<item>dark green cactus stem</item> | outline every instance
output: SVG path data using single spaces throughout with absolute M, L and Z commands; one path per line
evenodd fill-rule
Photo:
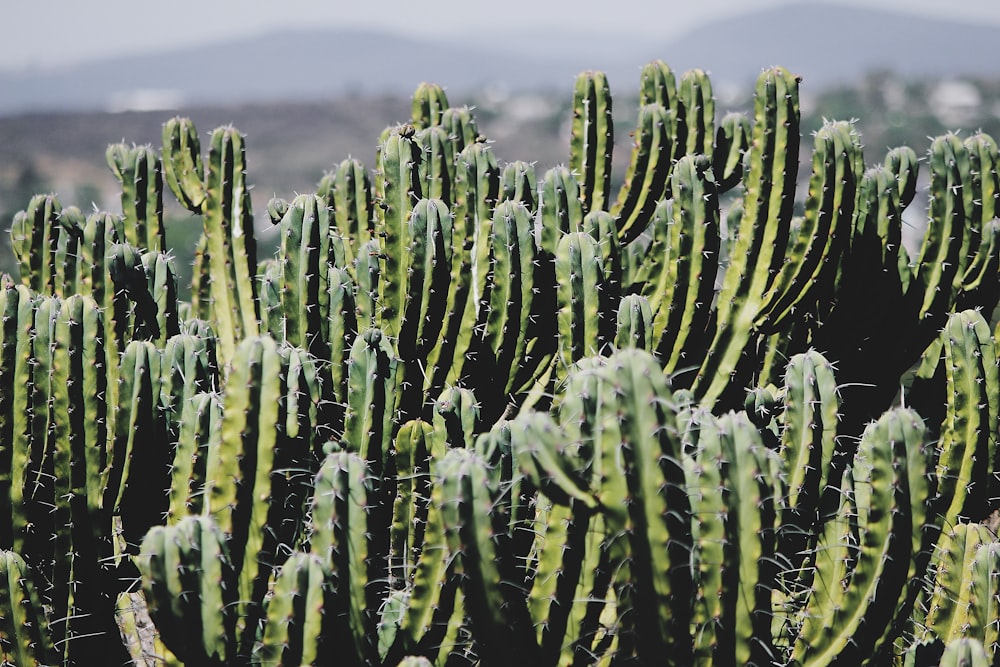
M 418 129 L 440 124 L 442 120 L 442 114 L 450 106 L 444 89 L 438 84 L 423 82 L 416 89 L 411 103 L 412 110 L 410 123 Z
M 800 310 L 811 311 L 817 302 L 821 311 L 827 311 L 833 298 L 833 280 L 841 263 L 840 255 L 846 250 L 851 237 L 851 229 L 858 184 L 862 176 L 861 140 L 852 126 L 845 122 L 829 122 L 816 133 L 813 154 L 813 166 L 804 218 L 788 250 L 788 260 L 772 283 L 755 322 L 766 334 L 787 329 L 789 320 L 800 317 Z
M 922 421 L 916 413 L 904 408 L 894 408 L 866 429 L 853 461 L 848 488 L 836 517 L 827 520 L 815 554 L 815 575 L 810 599 L 802 615 L 802 628 L 793 650 L 795 665 L 860 665 L 892 641 L 892 620 L 910 579 L 922 575 L 912 567 L 925 523 L 931 520 L 926 510 L 934 489 L 928 478 L 932 462 Z M 857 543 L 848 536 L 855 530 Z
M 16 552 L 0 551 L 0 607 L 4 612 L 0 617 L 0 662 L 11 665 L 42 665 L 57 664 L 57 655 L 49 635 L 45 612 L 28 566 Z
M 165 228 L 163 224 L 163 168 L 159 157 L 151 146 L 130 146 L 121 143 L 110 145 L 106 152 L 106 160 L 110 169 L 122 186 L 121 202 L 125 237 L 118 240 L 129 243 L 147 252 L 162 252 L 166 250 Z
M 436 295 L 445 292 L 452 266 L 452 248 L 453 218 L 446 204 L 441 199 L 422 199 L 415 204 L 408 223 L 408 242 L 405 251 L 408 261 L 404 300 L 405 304 L 397 348 L 402 359 L 411 364 L 427 358 L 432 347 L 439 344 L 439 335 L 446 313 L 447 303 Z M 418 394 L 426 383 L 416 374 L 422 370 L 414 364 L 413 371 L 406 374 Z
M 434 502 L 434 466 L 445 457 L 445 444 L 435 439 L 429 442 L 424 438 L 424 444 L 430 448 L 427 464 L 432 473 L 425 477 L 417 477 L 414 492 L 428 493 L 426 497 L 414 496 L 414 509 L 425 506 L 426 523 L 423 529 L 422 544 L 416 558 L 407 591 L 406 607 L 399 620 L 395 644 L 387 653 L 403 652 L 420 653 L 435 656 L 448 656 L 457 629 L 453 625 L 462 623 L 464 615 L 458 578 L 455 574 L 456 562 L 448 548 L 439 504 Z M 422 448 L 418 446 L 412 452 L 419 458 Z M 405 474 L 407 466 L 399 465 L 401 475 Z M 422 436 L 412 432 L 418 444 Z M 425 426 L 418 426 L 419 430 L 426 434 Z M 400 488 L 407 487 L 400 478 Z M 397 529 L 397 533 L 404 529 L 400 525 Z M 405 424 L 400 433 L 405 435 Z
M 621 349 L 633 347 L 652 352 L 653 347 L 653 338 L 652 334 L 653 322 L 652 311 L 647 300 L 639 295 L 632 294 L 626 296 L 621 300 L 617 315 L 617 327 L 615 341 L 615 347 Z
M 18 262 L 21 281 L 34 291 L 55 294 L 56 269 L 55 260 L 60 229 L 58 221 L 63 206 L 55 195 L 35 195 L 30 201 L 27 209 L 15 214 L 10 232 L 11 236 L 11 248 Z
M 176 523 L 185 516 L 202 514 L 204 507 L 204 493 L 209 454 L 221 449 L 222 403 L 218 395 L 201 391 L 184 399 L 177 424 L 177 444 L 174 456 L 169 494 L 169 505 L 166 518 L 168 524 Z
M 603 483 L 594 491 L 606 521 L 618 614 L 622 627 L 619 639 L 621 650 L 646 662 L 666 659 L 667 664 L 689 665 L 692 573 L 689 566 L 691 544 L 690 507 L 686 491 L 679 433 L 666 381 L 654 357 L 638 349 L 618 351 L 595 371 L 597 408 L 588 429 Z
M 162 130 L 163 150 L 163 172 L 166 183 L 182 205 L 193 213 L 201 213 L 207 196 L 200 142 L 197 131 L 193 123 L 188 118 L 176 117 L 166 122 Z
M 290 555 L 274 578 L 273 590 L 268 599 L 261 641 L 253 656 L 252 664 L 261 666 L 330 664 L 335 661 L 334 655 L 345 664 L 351 663 L 351 658 L 338 654 L 338 649 L 332 640 L 332 629 L 336 622 L 333 577 L 321 559 L 313 554 L 297 552 Z
M 583 357 L 602 353 L 604 349 L 613 339 L 615 322 L 611 318 L 612 306 L 608 301 L 607 278 L 597 243 L 591 236 L 583 232 L 575 232 L 563 236 L 559 242 L 556 254 L 556 280 L 558 287 L 558 313 L 559 353 L 562 366 L 566 368 Z
M 964 186 L 963 175 L 967 175 L 970 167 L 968 150 L 956 135 L 946 135 L 933 140 L 930 151 L 931 191 L 928 228 L 916 261 L 915 274 L 907 296 L 916 306 L 918 322 L 924 330 L 934 330 L 942 324 L 940 314 L 945 312 L 958 287 L 966 261 L 965 252 L 967 248 L 965 222 L 966 214 L 963 197 Z
M 358 325 L 355 286 L 347 270 L 331 266 L 328 271 L 327 282 L 329 308 L 327 322 L 327 346 L 332 395 L 337 405 L 347 405 L 347 365 L 350 351 L 358 330 Z
M 743 167 L 745 154 L 749 147 L 751 130 L 751 126 L 748 118 L 740 113 L 731 112 L 724 115 L 719 123 L 716 131 L 715 144 L 713 155 L 713 170 L 718 188 L 721 192 L 728 191 L 739 183 L 743 175 Z
M 744 413 L 729 413 L 717 419 L 705 414 L 699 417 L 699 429 L 694 460 L 685 464 L 691 486 L 699 490 L 692 495 L 694 561 L 699 581 L 694 613 L 695 651 L 700 664 L 772 664 L 781 660 L 771 640 L 771 598 L 777 567 L 775 554 L 778 507 L 782 494 L 779 482 L 777 454 L 765 446 L 756 430 Z
M 707 406 L 715 403 L 729 387 L 746 386 L 746 380 L 734 382 L 732 374 L 753 363 L 744 354 L 753 332 L 751 325 L 774 278 L 784 262 L 784 250 L 788 240 L 798 163 L 799 129 L 798 79 L 781 68 L 773 68 L 762 73 L 758 80 L 755 95 L 754 121 L 748 168 L 744 175 L 745 197 L 735 244 L 728 256 L 729 262 L 717 301 L 715 334 L 709 351 L 695 380 L 695 393 Z
M 402 367 L 388 338 L 378 329 L 370 329 L 357 337 L 352 347 L 348 364 L 348 400 L 343 437 L 344 444 L 351 451 L 358 453 L 370 468 L 373 475 L 380 476 L 385 473 L 390 456 L 397 399 Z
M 147 279 L 147 289 L 151 303 L 139 303 L 135 306 L 139 309 L 145 306 L 152 312 L 144 316 L 148 330 L 156 333 L 153 341 L 161 349 L 169 338 L 179 333 L 180 318 L 178 311 L 177 282 L 171 258 L 160 252 L 147 252 L 142 255 L 142 263 Z
M 289 344 L 306 350 L 320 358 L 326 358 L 328 334 L 326 321 L 329 305 L 326 282 L 330 265 L 334 263 L 334 252 L 332 248 L 330 212 L 320 197 L 313 195 L 298 195 L 287 207 L 280 219 L 281 245 L 279 252 L 281 313 L 284 326 L 282 339 Z
M 498 404 L 505 404 L 507 395 L 514 391 L 519 371 L 527 365 L 525 358 L 531 308 L 534 292 L 534 264 L 536 260 L 533 232 L 534 224 L 528 209 L 522 204 L 509 201 L 498 205 L 494 211 L 492 228 L 488 298 L 486 302 L 484 346 L 494 367 L 494 380 L 497 384 L 489 394 L 494 397 L 502 389 Z M 478 393 L 483 400 L 488 396 L 485 386 Z
M 935 574 L 928 593 L 926 616 L 919 620 L 918 637 L 938 638 L 947 644 L 963 638 L 969 638 L 981 641 L 991 659 L 995 657 L 999 631 L 996 622 L 998 615 L 997 600 L 998 590 L 997 577 L 1000 570 L 1000 544 L 993 533 L 984 525 L 959 523 L 943 533 L 932 557 L 932 570 Z
M 990 657 L 981 642 L 970 638 L 963 638 L 948 642 L 942 655 L 938 667 L 986 667 L 991 664 Z
M 630 243 L 638 237 L 648 225 L 653 210 L 666 191 L 677 139 L 674 133 L 676 119 L 669 110 L 660 104 L 654 103 L 640 106 L 634 137 L 634 144 L 624 182 L 611 209 L 618 221 L 618 231 L 622 244 Z
M 342 451 L 327 455 L 315 479 L 311 508 L 311 529 L 309 537 L 311 551 L 331 573 L 335 597 L 328 612 L 333 618 L 328 640 L 337 648 L 346 665 L 371 664 L 375 659 L 375 624 L 379 607 L 387 592 L 387 552 L 379 542 L 386 536 L 376 532 L 376 523 L 371 520 L 375 498 L 374 479 L 369 468 L 358 454 Z
M 317 188 L 317 195 L 321 197 L 332 210 L 332 214 L 339 234 L 349 248 L 357 249 L 370 240 L 374 229 L 374 210 L 372 198 L 372 187 L 369 175 L 363 164 L 359 160 L 349 158 L 339 163 L 333 173 L 324 176 Z M 348 259 L 353 264 L 353 259 Z
M 708 157 L 684 156 L 675 164 L 671 178 L 671 193 L 673 204 L 669 210 L 671 215 L 666 258 L 650 258 L 666 265 L 660 283 L 652 333 L 666 373 L 677 373 L 693 360 L 702 358 L 705 351 L 705 335 L 693 335 L 708 330 L 720 244 L 718 193 L 711 175 Z M 693 379 L 690 374 L 679 382 L 687 386 Z
M 199 146 L 193 125 L 185 119 L 175 118 L 165 124 L 163 132 L 163 157 L 168 183 L 180 202 L 203 216 L 205 241 L 203 263 L 211 279 L 207 281 L 209 302 L 207 313 L 219 337 L 219 358 L 223 368 L 232 360 L 238 341 L 258 334 L 260 330 L 255 278 L 257 265 L 256 249 L 249 186 L 246 181 L 246 161 L 243 135 L 231 127 L 217 128 L 212 135 L 206 170 L 197 154 Z
M 77 267 L 78 273 L 77 287 L 81 294 L 93 297 L 97 303 L 106 308 L 110 307 L 112 290 L 109 289 L 107 271 L 105 263 L 106 255 L 106 248 L 114 227 L 112 217 L 109 213 L 95 212 L 88 216 L 81 231 L 81 236 L 78 248 L 79 254 Z
M 398 336 L 405 308 L 407 271 L 409 267 L 408 246 L 410 241 L 408 223 L 412 209 L 421 196 L 419 170 L 422 154 L 415 140 L 413 127 L 407 125 L 394 128 L 381 146 L 379 156 L 380 189 L 377 193 L 381 213 L 376 224 L 376 232 L 382 236 L 383 254 L 381 258 L 383 265 L 380 297 L 381 301 L 380 326 L 388 337 L 394 341 Z
M 715 135 L 715 100 L 710 79 L 703 70 L 693 69 L 682 74 L 678 89 L 678 108 L 680 116 L 678 122 L 684 125 L 683 140 L 678 142 L 676 149 L 678 158 L 686 154 L 703 155 L 711 159 L 713 154 Z
M 441 512 L 448 548 L 456 556 L 466 607 L 480 658 L 484 665 L 509 665 L 516 660 L 526 660 L 533 665 L 536 661 L 537 645 L 527 607 L 511 571 L 513 561 L 509 556 L 510 543 L 506 531 L 502 526 L 503 517 L 492 509 L 499 497 L 498 480 L 479 455 L 470 449 L 452 448 L 435 469 L 435 488 L 433 500 Z
M 475 441 L 475 436 L 480 420 L 480 407 L 473 392 L 469 389 L 460 387 L 450 387 L 445 389 L 435 403 L 433 419 L 433 437 L 435 441 L 435 451 L 442 452 L 449 448 L 471 448 Z
M 419 169 L 421 183 L 420 190 L 422 198 L 442 200 L 446 204 L 452 201 L 452 187 L 455 173 L 454 160 L 457 153 L 453 140 L 446 129 L 438 125 L 433 125 L 417 131 L 415 139 L 422 152 Z
M 128 550 L 133 554 L 146 531 L 162 522 L 168 506 L 164 489 L 169 488 L 173 453 L 160 402 L 162 391 L 161 355 L 152 343 L 145 341 L 132 341 L 125 347 L 119 368 L 118 404 L 114 419 L 114 433 L 110 456 L 109 475 L 104 506 L 121 516 L 124 539 Z
M 545 172 L 540 188 L 541 228 L 541 248 L 554 256 L 559 242 L 567 234 L 580 231 L 585 212 L 579 184 L 572 172 L 566 167 L 555 167 Z
M 957 300 L 958 308 L 964 308 L 966 303 L 976 304 L 986 312 L 992 312 L 1000 298 L 1000 293 L 997 246 L 997 223 L 992 222 L 1000 216 L 1000 149 L 992 138 L 982 133 L 978 133 L 963 141 L 969 150 L 970 162 L 969 186 L 964 193 L 967 222 L 969 230 L 981 230 L 981 239 L 978 246 L 969 248 L 971 256 L 961 279 L 961 290 Z M 974 242 L 975 236 L 969 241 Z
M 815 350 L 792 356 L 786 368 L 783 391 L 783 409 L 780 415 L 780 450 L 787 494 L 782 506 L 781 526 L 779 530 L 779 550 L 792 564 L 798 564 L 809 554 L 806 550 L 819 522 L 820 498 L 831 482 L 831 467 L 836 451 L 839 401 L 833 365 Z
M 183 518 L 176 526 L 155 526 L 144 538 L 137 562 L 142 574 L 142 583 L 151 616 L 164 643 L 185 664 L 207 665 L 236 665 L 237 650 L 236 619 L 238 594 L 235 571 L 227 549 L 225 536 L 210 518 L 202 516 Z
M 378 239 L 373 239 L 360 247 L 356 255 L 356 263 L 354 267 L 354 273 L 356 277 L 356 286 L 355 297 L 357 326 L 359 331 L 363 331 L 369 328 L 377 328 L 380 321 L 381 301 L 380 293 L 382 278 L 381 258 L 383 253 Z
M 467 106 L 460 107 L 449 107 L 442 112 L 440 124 L 448 133 L 454 143 L 455 153 L 459 155 L 466 146 L 485 140 L 480 134 L 471 108 Z
M 469 356 L 481 310 L 486 307 L 483 301 L 490 267 L 490 245 L 493 211 L 498 198 L 500 172 L 495 156 L 487 143 L 477 142 L 466 147 L 457 158 L 456 183 L 453 208 L 454 220 L 451 284 L 449 288 L 447 301 L 449 305 L 448 321 L 443 330 L 442 339 L 449 354 L 438 361 L 437 365 L 448 370 L 446 377 L 433 383 L 433 387 L 455 384 L 472 373 L 467 367 L 473 360 Z
M 35 404 L 44 399 L 48 404 L 44 417 L 36 411 L 35 425 L 45 427 L 45 432 L 33 432 L 33 450 L 42 452 L 41 474 L 52 475 L 52 482 L 35 485 L 30 501 L 49 514 L 51 562 L 39 561 L 37 570 L 47 583 L 45 597 L 53 612 L 49 630 L 66 664 L 87 664 L 108 655 L 107 636 L 118 636 L 113 622 L 115 595 L 111 590 L 110 559 L 113 554 L 111 515 L 103 509 L 103 474 L 108 462 L 108 415 L 103 320 L 99 307 L 92 299 L 75 294 L 65 299 L 40 301 L 38 314 L 52 323 L 49 345 L 35 345 L 36 379 L 44 374 L 48 382 L 35 382 Z M 34 529 L 45 530 L 48 522 L 39 522 Z M 124 650 L 119 645 L 116 659 L 124 658 Z
M 945 381 L 945 412 L 939 429 L 938 454 L 936 473 L 941 504 L 938 508 L 949 524 L 962 519 L 984 519 L 990 510 L 992 491 L 997 487 L 994 477 L 997 460 L 998 384 L 995 346 L 988 324 L 977 310 L 950 315 L 947 325 L 940 335 L 943 350 L 938 363 L 943 365 Z
M 522 202 L 533 216 L 536 214 L 538 203 L 537 179 L 534 165 L 521 161 L 513 161 L 506 164 L 501 172 L 499 201 L 511 200 Z
M 418 558 L 423 550 L 431 485 L 430 467 L 433 442 L 431 425 L 419 420 L 412 420 L 402 425 L 396 435 L 394 448 L 397 479 L 390 534 L 390 564 L 393 589 L 411 583 Z M 432 549 L 437 545 L 429 545 Z
M 217 451 L 209 450 L 205 474 L 204 513 L 212 517 L 227 537 L 230 554 L 239 578 L 241 652 L 247 653 L 252 643 L 262 599 L 270 576 L 298 536 L 301 510 L 309 480 L 309 460 L 313 454 L 311 439 L 299 433 L 303 421 L 309 422 L 311 408 L 308 391 L 299 384 L 299 373 L 293 367 L 297 362 L 292 350 L 280 350 L 272 338 L 262 336 L 245 339 L 239 345 L 223 395 L 223 415 Z
M 4 435 L 10 434 L 9 444 L 4 451 L 4 472 L 9 475 L 10 505 L 4 509 L 3 546 L 24 553 L 30 520 L 25 503 L 30 499 L 29 470 L 31 463 L 31 403 L 33 358 L 34 296 L 26 286 L 9 284 L 4 289 L 5 306 L 3 310 L 4 358 L 3 369 L 13 391 L 2 393 L 4 404 Z
M 587 212 L 606 210 L 610 193 L 613 147 L 613 124 L 611 94 L 606 75 L 602 72 L 588 71 L 577 76 L 574 92 L 569 168 L 580 180 L 582 205 Z

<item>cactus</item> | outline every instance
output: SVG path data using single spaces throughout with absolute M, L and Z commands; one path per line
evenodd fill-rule
M 257 261 L 252 213 L 246 176 L 245 146 L 242 135 L 233 128 L 219 128 L 213 132 L 206 166 L 202 160 L 196 130 L 189 120 L 175 117 L 165 124 L 163 130 L 163 162 L 166 181 L 180 202 L 193 212 L 202 214 L 204 222 L 204 253 L 201 261 L 212 278 L 207 280 L 209 301 L 206 313 L 219 335 L 219 356 L 224 368 L 232 358 L 238 341 L 259 333 L 259 311 L 254 278 Z
M 0 551 L 0 583 L 0 606 L 4 611 L 0 633 L 0 655 L 4 663 L 12 665 L 45 664 L 55 664 L 56 651 L 48 634 L 47 621 L 30 571 L 23 559 L 13 551 Z
M 165 644 L 183 663 L 213 665 L 233 664 L 237 654 L 236 602 L 238 598 L 235 570 L 229 556 L 223 533 L 210 518 L 190 516 L 170 527 L 156 526 L 143 539 L 138 562 L 142 575 L 142 585 L 152 618 Z
M 582 181 L 581 201 L 588 212 L 606 210 L 610 186 L 613 143 L 613 127 L 611 97 L 608 82 L 604 73 L 589 71 L 578 75 L 574 92 L 573 119 L 569 167 Z
M 163 167 L 160 159 L 151 146 L 130 146 L 120 143 L 109 146 L 106 152 L 106 162 L 122 187 L 121 202 L 123 218 L 122 226 L 126 235 L 121 240 L 149 252 L 160 252 L 166 249 L 165 229 L 163 223 Z
M 309 193 L 267 205 L 282 240 L 274 257 L 257 263 L 242 136 L 230 127 L 216 130 L 205 160 L 191 121 L 168 120 L 161 156 L 149 147 L 111 146 L 106 158 L 122 185 L 122 215 L 84 214 L 52 194 L 33 197 L 11 225 L 19 278 L 0 277 L 0 448 L 0 547 L 16 550 L 31 567 L 38 602 L 0 601 L 4 620 L 48 609 L 32 626 L 4 630 L 31 659 L 82 665 L 106 660 L 116 618 L 132 656 L 205 664 L 397 663 L 586 665 L 637 664 L 884 664 L 992 658 L 998 617 L 995 601 L 996 540 L 979 522 L 996 510 L 997 350 L 987 319 L 1000 298 L 998 147 L 988 135 L 944 135 L 931 143 L 929 229 L 913 258 L 901 247 L 903 210 L 915 199 L 918 155 L 902 146 L 866 171 L 855 124 L 830 120 L 814 136 L 809 187 L 795 216 L 799 138 L 798 77 L 774 67 L 759 77 L 752 116 L 716 113 L 711 81 L 701 69 L 678 76 L 658 60 L 642 69 L 634 145 L 618 196 L 611 197 L 614 128 L 607 77 L 588 71 L 576 79 L 568 163 L 537 176 L 530 162 L 499 163 L 468 107 L 449 107 L 443 88 L 427 83 L 415 93 L 409 122 L 382 133 L 373 180 L 358 160 L 343 160 Z M 203 224 L 190 303 L 180 302 L 163 232 L 161 180 Z M 162 646 L 140 629 L 145 598 Z M 139 567 L 144 592 L 125 589 Z

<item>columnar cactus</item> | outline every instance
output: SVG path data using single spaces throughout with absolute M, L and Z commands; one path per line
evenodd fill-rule
M 612 198 L 614 133 L 608 81 L 599 71 L 581 74 L 574 93 L 568 165 L 537 175 L 531 162 L 499 162 L 468 107 L 449 107 L 443 88 L 425 83 L 414 96 L 409 124 L 387 128 L 380 139 L 373 176 L 354 158 L 340 163 L 311 192 L 267 206 L 282 239 L 274 257 L 257 263 L 242 136 L 230 127 L 216 130 L 205 160 L 190 120 L 167 121 L 162 149 L 112 145 L 106 158 L 122 186 L 122 215 L 83 214 L 51 193 L 31 199 L 10 230 L 20 280 L 0 276 L 0 548 L 16 550 L 31 567 L 38 605 L 13 554 L 4 562 L 20 578 L 0 607 L 16 659 L 93 665 L 118 620 L 134 657 L 162 650 L 139 630 L 143 598 L 166 650 L 189 664 L 476 664 L 601 665 L 638 663 L 855 665 L 992 659 L 1000 616 L 995 603 L 996 539 L 981 522 L 997 509 L 997 350 L 987 318 L 1000 300 L 1000 153 L 991 137 L 945 135 L 931 143 L 929 229 L 913 258 L 902 246 L 902 212 L 915 199 L 918 156 L 903 146 L 866 171 L 856 125 L 829 121 L 814 136 L 809 188 L 796 200 L 799 141 L 798 78 L 778 66 L 760 75 L 752 114 L 716 115 L 711 80 L 699 69 L 676 76 L 663 62 L 643 67 L 633 150 L 618 195 Z M 161 178 L 187 209 L 203 217 L 190 303 L 181 303 L 163 232 Z M 143 590 L 125 590 L 138 567 Z

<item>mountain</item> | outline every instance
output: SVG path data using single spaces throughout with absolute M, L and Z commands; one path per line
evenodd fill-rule
M 321 30 L 282 31 L 196 47 L 89 62 L 61 69 L 0 74 L 0 114 L 7 115 L 37 111 L 86 110 L 169 109 L 198 104 L 229 104 L 247 101 L 305 101 L 343 95 L 380 93 L 409 94 L 420 81 L 431 80 L 446 86 L 449 91 L 465 92 L 498 84 L 511 90 L 551 88 L 569 90 L 576 72 L 589 68 L 606 70 L 614 90 L 633 90 L 641 63 L 662 57 L 678 72 L 697 67 L 710 71 L 716 84 L 748 87 L 762 68 L 780 63 L 802 76 L 809 90 L 851 81 L 875 70 L 891 70 L 906 78 L 948 75 L 999 76 L 995 55 L 998 27 L 939 20 L 828 3 L 799 1 L 772 9 L 719 20 L 680 37 L 662 42 L 627 35 L 545 33 L 529 29 L 515 35 L 493 34 L 487 28 L 436 41 L 376 32 Z
M 997 41 L 1000 29 L 995 20 L 978 24 L 936 19 L 898 12 L 857 8 L 827 3 L 799 1 L 768 10 L 720 20 L 664 44 L 657 54 L 678 71 L 698 67 L 710 72 L 714 82 L 747 85 L 765 66 L 782 65 L 803 77 L 803 84 L 814 90 L 857 81 L 866 74 L 876 71 L 892 72 L 905 79 L 952 76 L 1000 78 L 997 56 Z

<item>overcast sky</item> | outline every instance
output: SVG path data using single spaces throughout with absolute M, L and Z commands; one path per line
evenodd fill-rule
M 0 69 L 11 71 L 34 67 L 50 67 L 115 55 L 155 51 L 226 37 L 249 36 L 278 28 L 305 27 L 365 28 L 414 33 L 445 39 L 457 32 L 480 32 L 484 39 L 502 39 L 502 31 L 530 27 L 551 32 L 633 32 L 640 36 L 671 37 L 718 18 L 807 0 L 703 0 L 692 2 L 669 0 L 574 0 L 502 0 L 498 2 L 466 0 L 160 0 L 3 0 L 0 23 L 5 28 L 0 44 Z M 968 19 L 1000 26 L 1000 0 L 830 0 L 838 4 L 906 10 L 925 15 Z M 886 35 L 887 46 L 891 47 L 892 35 Z M 944 49 L 959 45 L 939 45 Z

